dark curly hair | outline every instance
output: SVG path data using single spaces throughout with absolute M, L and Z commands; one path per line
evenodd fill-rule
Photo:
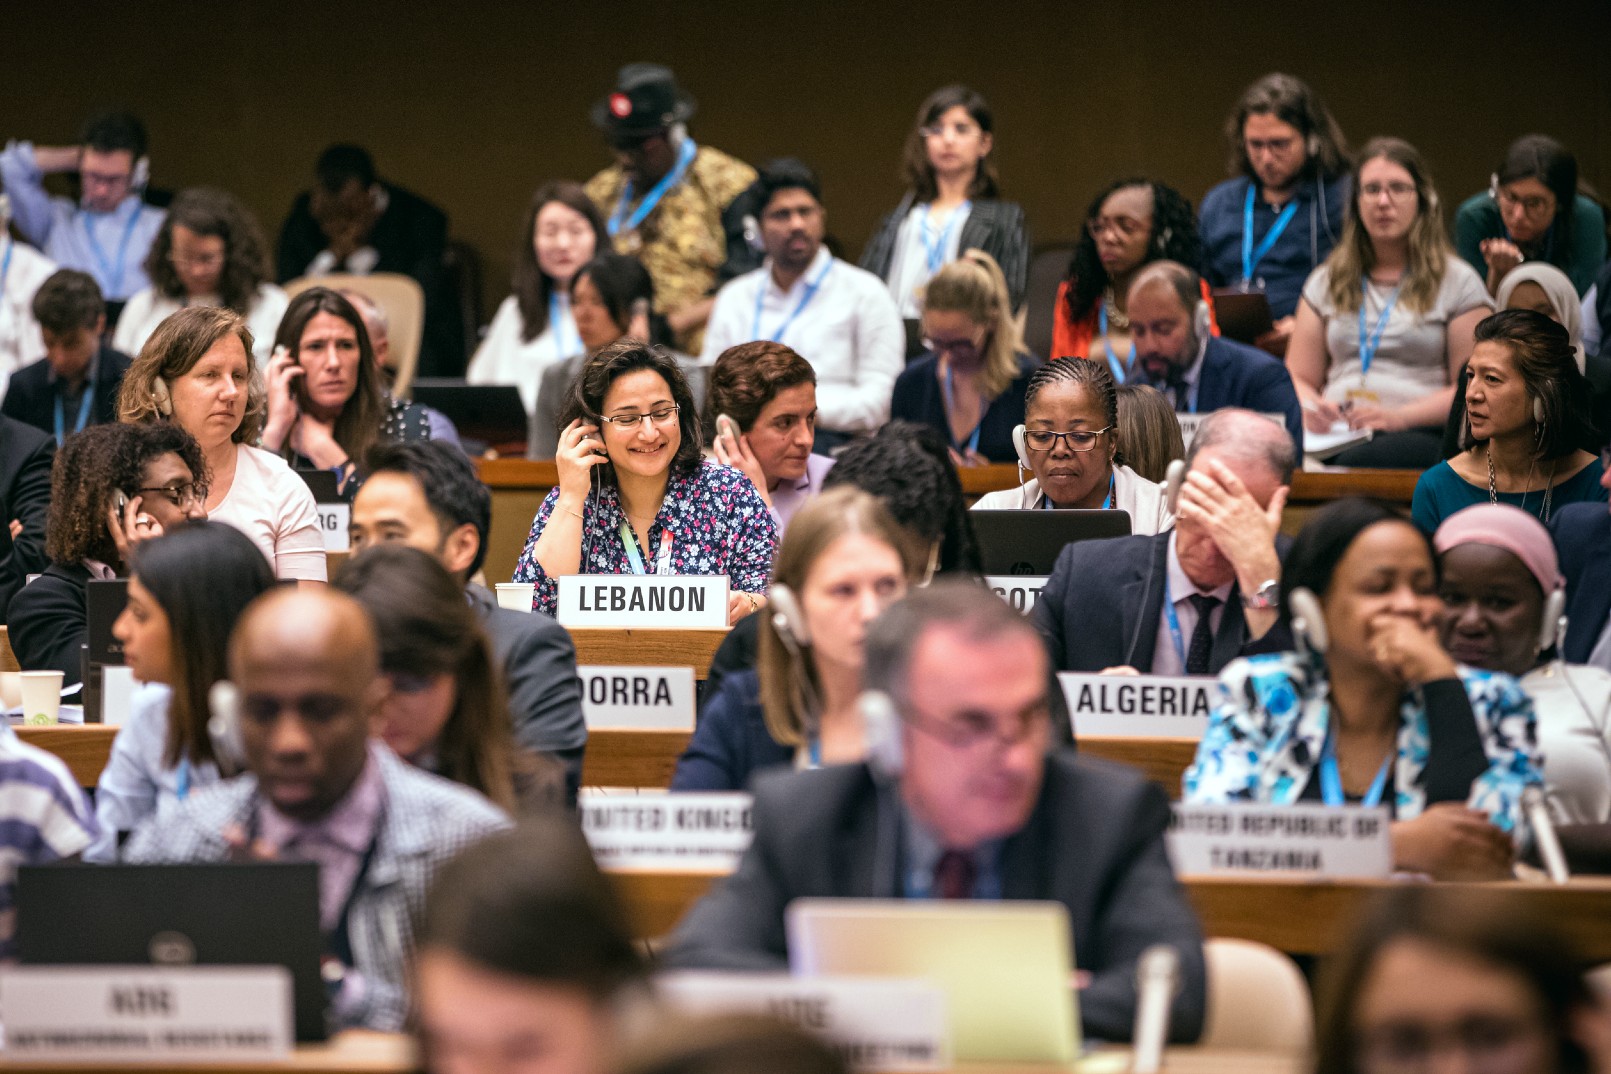
M 66 567 L 90 558 L 113 566 L 122 566 L 106 521 L 116 490 L 133 499 L 144 482 L 144 469 L 151 460 L 168 453 L 179 455 L 198 484 L 204 487 L 210 479 L 199 444 L 179 426 L 165 421 L 134 424 L 96 424 L 68 438 L 56 454 L 52 472 L 52 493 L 47 523 L 46 552 L 52 562 Z
M 714 440 L 715 416 L 724 414 L 733 419 L 741 433 L 748 433 L 758 420 L 762 411 L 781 392 L 805 383 L 816 384 L 816 374 L 808 362 L 789 346 L 766 340 L 758 340 L 730 347 L 720 355 L 708 372 L 705 413 L 706 432 Z
M 562 432 L 573 420 L 584 419 L 596 423 L 602 418 L 605 398 L 612 383 L 622 376 L 641 370 L 649 370 L 659 374 L 667 383 L 678 412 L 680 443 L 671 463 L 672 473 L 691 474 L 702 465 L 702 423 L 690 388 L 675 358 L 664 348 L 633 339 L 622 339 L 603 348 L 588 359 L 571 385 L 568 397 L 557 420 L 557 427 Z M 607 462 L 597 468 L 603 481 L 613 484 L 616 479 L 613 463 Z
M 1133 187 L 1147 187 L 1153 192 L 1152 224 L 1143 265 L 1163 258 L 1191 266 L 1202 264 L 1201 243 L 1191 202 L 1171 187 L 1146 178 L 1134 177 L 1115 181 L 1102 190 L 1089 205 L 1076 249 L 1069 266 L 1067 303 L 1071 319 L 1077 323 L 1089 316 L 1111 281 L 1097 254 L 1096 244 L 1088 225 L 1097 218 L 1106 199 L 1117 190 Z
M 521 340 L 530 343 L 548 328 L 549 302 L 556 282 L 539 267 L 534 244 L 537 217 L 549 203 L 559 203 L 583 216 L 593 230 L 595 241 L 595 256 L 610 250 L 610 243 L 602 215 L 580 184 L 570 181 L 556 181 L 545 184 L 535 192 L 527 208 L 513 260 L 512 290 L 521 314 Z
M 155 290 L 168 298 L 180 300 L 186 297 L 185 286 L 170 261 L 173 227 L 182 226 L 202 237 L 215 237 L 223 240 L 226 259 L 217 285 L 222 305 L 246 317 L 259 288 L 269 277 L 265 242 L 257 222 L 239 201 L 225 191 L 211 188 L 194 188 L 183 191 L 175 198 L 147 256 L 144 266 Z

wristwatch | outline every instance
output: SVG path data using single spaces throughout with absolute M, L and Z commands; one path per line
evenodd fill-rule
M 1274 578 L 1265 582 L 1251 593 L 1243 593 L 1240 598 L 1243 608 L 1249 610 L 1271 610 L 1278 607 L 1280 582 Z

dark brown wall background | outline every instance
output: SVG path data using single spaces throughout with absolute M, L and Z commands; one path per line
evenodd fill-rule
M 700 103 L 694 136 L 751 161 L 794 153 L 822 173 L 832 229 L 853 255 L 901 193 L 896 174 L 900 147 L 921 97 L 944 82 L 962 80 L 987 93 L 997 113 L 997 158 L 1008 196 L 1024 204 L 1037 242 L 1072 235 L 1095 188 L 1120 173 L 1147 172 L 1175 185 L 1194 201 L 1224 174 L 1223 116 L 1242 87 L 1266 70 L 1285 69 L 1306 78 L 1327 100 L 1355 146 L 1378 132 L 1405 136 L 1427 154 L 1448 209 L 1480 187 L 1510 138 L 1533 129 L 1550 133 L 1575 150 L 1586 180 L 1611 193 L 1611 3 L 1426 3 L 1362 0 L 1338 5 L 1098 4 L 1028 0 L 854 3 L 602 2 L 262 2 L 32 3 L 7 4 L 8 46 L 0 70 L 0 136 L 66 141 L 91 109 L 116 102 L 140 111 L 151 128 L 154 182 L 172 188 L 209 182 L 235 191 L 258 213 L 271 240 L 321 147 L 337 139 L 366 143 L 384 175 L 435 200 L 485 259 L 487 316 L 505 292 L 514 233 L 530 190 L 549 177 L 585 178 L 608 160 L 585 115 L 622 61 L 654 59 L 671 64 Z

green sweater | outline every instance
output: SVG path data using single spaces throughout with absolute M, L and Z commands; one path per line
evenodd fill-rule
M 1549 259 L 1570 277 L 1580 297 L 1590 288 L 1607 257 L 1605 211 L 1593 200 L 1579 193 L 1576 198 L 1571 220 L 1572 234 L 1572 250 L 1570 262 L 1565 264 Z M 1505 231 L 1498 207 L 1489 193 L 1484 192 L 1472 196 L 1460 205 L 1455 222 L 1455 243 L 1460 256 L 1470 263 L 1486 282 L 1488 271 L 1480 247 L 1482 240 L 1505 237 Z

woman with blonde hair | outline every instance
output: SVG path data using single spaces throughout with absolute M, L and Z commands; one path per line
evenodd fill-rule
M 945 437 L 957 465 L 1011 463 L 1016 457 L 1011 431 L 1024 421 L 1025 391 L 1037 362 L 1024 351 L 1011 308 L 1005 277 L 994 259 L 984 251 L 967 250 L 960 259 L 940 268 L 925 287 L 922 321 L 926 351 L 896 379 L 892 401 L 892 419 L 931 425 Z
M 857 700 L 861 692 L 862 647 L 868 623 L 923 576 L 925 551 L 876 498 L 856 488 L 837 488 L 814 499 L 794 514 L 775 559 L 768 604 L 761 619 L 757 669 L 730 674 L 707 707 L 673 777 L 672 790 L 743 790 L 757 769 L 792 763 L 801 768 L 861 760 L 866 746 Z

